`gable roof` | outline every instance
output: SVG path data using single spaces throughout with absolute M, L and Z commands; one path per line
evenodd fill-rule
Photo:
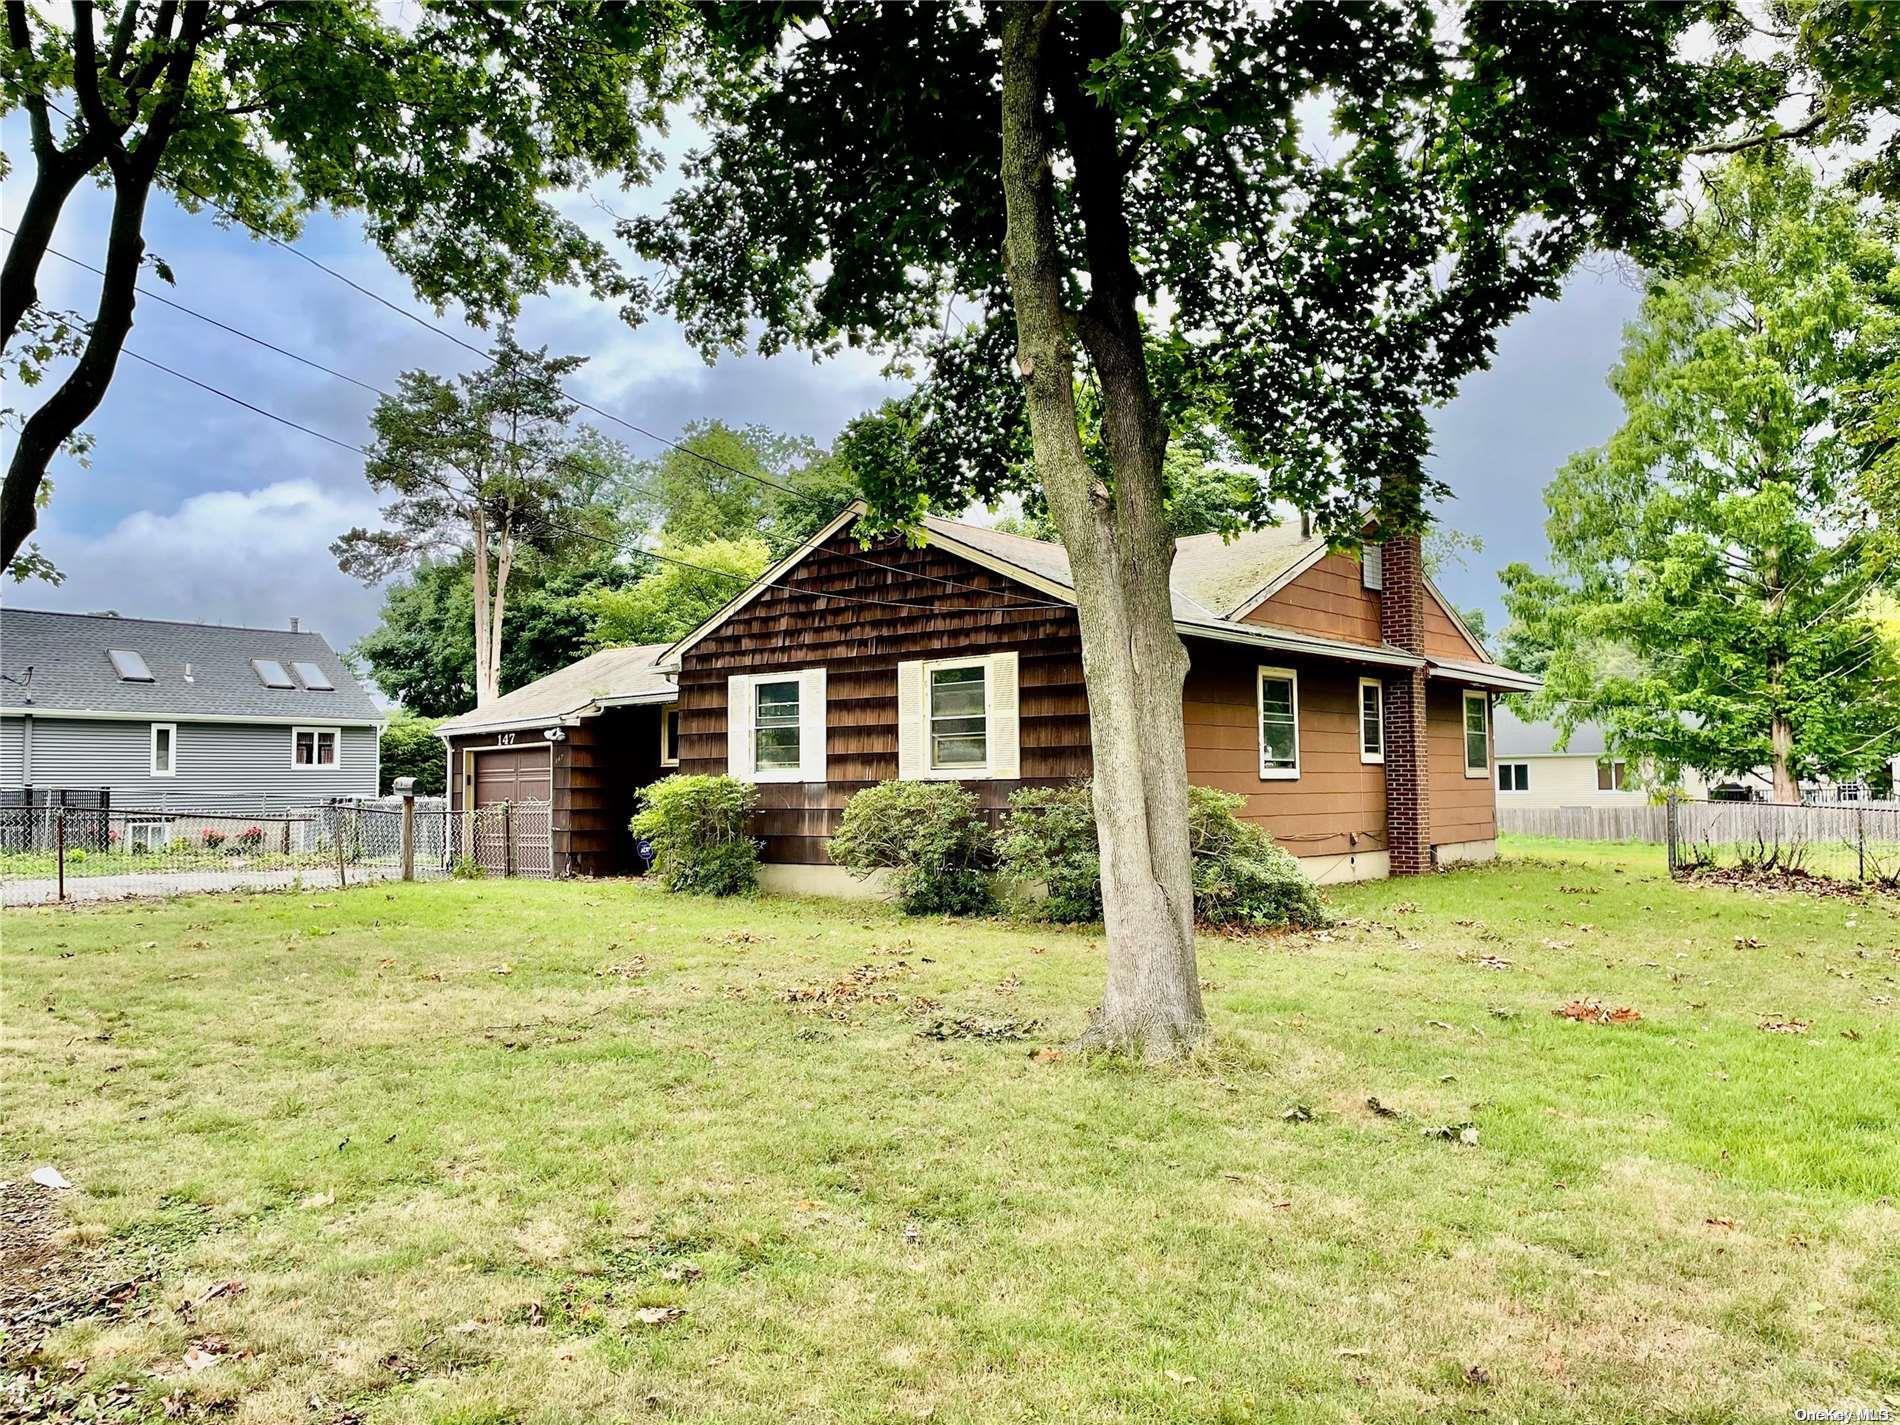
M 1326 553 L 1327 543 L 1278 525 L 1224 541 L 1216 534 L 1177 541 L 1177 559 L 1171 578 L 1172 611 L 1178 633 L 1289 653 L 1336 657 L 1363 664 L 1431 669 L 1468 684 L 1510 691 L 1538 689 L 1540 681 L 1485 661 L 1464 662 L 1416 655 L 1394 646 L 1341 640 L 1260 623 L 1242 622 L 1237 613 L 1255 606 Z M 1066 549 L 1061 545 L 928 514 L 921 520 L 926 543 L 951 551 L 1064 603 L 1075 603 L 1073 576 Z M 865 512 L 862 500 L 850 506 L 659 657 L 660 668 L 676 670 L 684 654 Z
M 436 729 L 439 736 L 577 721 L 609 706 L 668 701 L 678 696 L 675 682 L 655 667 L 656 659 L 669 645 L 655 644 L 604 649 L 511 692 L 481 708 L 448 720 Z
M 0 706 L 9 714 L 216 721 L 221 719 L 314 724 L 377 724 L 385 716 L 320 633 L 283 630 L 0 608 L 0 670 L 9 680 L 0 684 Z M 122 680 L 111 656 L 118 649 L 141 656 L 152 681 Z M 290 676 L 291 688 L 266 687 L 252 660 L 276 660 Z M 329 691 L 306 687 L 293 668 L 298 662 L 313 664 L 334 686 Z

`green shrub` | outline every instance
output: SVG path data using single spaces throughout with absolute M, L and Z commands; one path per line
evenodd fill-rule
M 987 822 L 979 814 L 975 795 L 954 782 L 887 781 L 856 793 L 847 804 L 840 827 L 829 842 L 832 860 L 855 875 L 863 877 L 878 869 L 895 871 L 900 905 L 909 914 L 981 914 L 993 908 L 994 898 L 990 875 L 996 864 L 994 840 Z
M 68 849 L 65 854 L 66 861 L 70 864 L 83 864 L 87 859 L 88 853 L 84 847 Z
M 451 868 L 451 876 L 456 879 L 481 879 L 487 874 L 485 868 L 473 857 L 462 855 L 455 860 Z
M 1212 926 L 1318 926 L 1330 920 L 1317 891 L 1292 858 L 1255 824 L 1239 819 L 1243 797 L 1209 788 L 1190 787 L 1189 828 L 1196 920 Z M 1046 918 L 1068 923 L 1098 920 L 1102 914 L 1099 854 L 1089 785 L 1085 784 L 1051 789 L 1023 789 L 1013 794 L 1000 848 L 1004 873 L 1018 880 L 1045 884 L 1048 894 L 1036 909 Z
M 1206 787 L 1190 787 L 1189 833 L 1192 855 L 1196 919 L 1211 925 L 1315 927 L 1330 921 L 1316 888 L 1298 866 L 1296 859 L 1282 849 L 1257 824 L 1239 819 L 1244 797 Z
M 1024 788 L 1012 793 L 998 849 L 1006 875 L 1015 881 L 1044 885 L 1047 895 L 1034 907 L 1039 916 L 1061 923 L 1088 923 L 1102 919 L 1102 898 L 1099 849 L 1088 782 L 1053 788 Z
M 644 788 L 640 795 L 640 808 L 630 824 L 634 835 L 647 841 L 653 848 L 655 873 L 669 890 L 724 895 L 751 893 L 758 882 L 758 843 L 750 834 L 750 821 L 757 804 L 757 788 L 724 775 L 672 775 Z

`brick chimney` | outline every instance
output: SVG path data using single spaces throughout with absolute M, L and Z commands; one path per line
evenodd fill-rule
M 1426 714 L 1426 670 L 1422 668 L 1395 670 L 1384 681 L 1386 828 L 1391 873 L 1396 876 L 1423 874 L 1431 870 L 1429 753 Z M 1420 537 L 1412 533 L 1383 543 L 1380 633 L 1385 643 L 1414 654 L 1424 654 L 1424 589 Z

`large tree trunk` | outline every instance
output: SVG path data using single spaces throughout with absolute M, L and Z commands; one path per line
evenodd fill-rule
M 473 609 L 475 652 L 475 696 L 478 709 L 493 701 L 497 694 L 489 678 L 490 593 L 488 535 L 485 519 L 478 505 L 473 518 Z
M 1182 701 L 1187 656 L 1173 625 L 1169 577 L 1174 548 L 1162 508 L 1161 465 L 1166 436 L 1148 385 L 1131 288 L 1097 253 L 1115 247 L 1116 234 L 1091 227 L 1092 279 L 1099 285 L 1080 321 L 1104 392 L 1106 435 L 1116 480 L 1112 494 L 1098 480 L 1084 453 L 1074 403 L 1075 358 L 1056 233 L 1051 143 L 1045 106 L 1054 7 L 1010 6 L 1002 14 L 1002 178 L 1007 214 L 1006 258 L 1037 471 L 1071 562 L 1077 600 L 1094 751 L 1094 804 L 1101 854 L 1109 969 L 1102 1007 L 1084 1042 L 1154 1060 L 1174 1057 L 1207 1033 L 1195 957 Z M 1121 262 L 1127 263 L 1126 228 L 1121 229 Z

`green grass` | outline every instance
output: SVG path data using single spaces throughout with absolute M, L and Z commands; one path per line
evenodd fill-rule
M 1796 1405 L 1875 1404 L 1900 1394 L 1900 919 L 1894 905 L 1672 886 L 1641 847 L 1332 891 L 1346 926 L 1319 934 L 1202 941 L 1216 1048 L 1178 1071 L 1044 1054 L 1081 1028 L 1103 972 L 1099 938 L 1060 930 L 902 919 L 884 908 L 673 898 L 639 885 L 481 881 L 7 915 L 4 925 L 5 1174 L 51 1160 L 78 1185 L 63 1201 L 78 1236 L 163 1265 L 153 1311 L 63 1328 L 42 1356 L 87 1362 L 86 1390 L 125 1380 L 147 1419 L 162 1401 L 240 1421 L 1012 1421 L 1785 1420 Z M 1026 1041 L 930 1040 L 919 1029 L 955 1018 L 1042 1021 Z M 1580 996 L 1642 1012 L 1631 1026 L 1573 1024 L 1550 1011 Z M 848 1005 L 782 999 L 868 965 L 866 998 Z M 170 1305 L 230 1277 L 247 1285 L 182 1319 Z M 229 1348 L 220 1364 L 186 1376 L 183 1351 L 209 1335 Z M 1424 1134 L 1470 1121 L 1476 1146 Z M 1809 1021 L 1806 1034 L 1764 1032 L 1771 1016 Z M 683 1307 L 671 1325 L 642 1324 L 642 1308 Z

